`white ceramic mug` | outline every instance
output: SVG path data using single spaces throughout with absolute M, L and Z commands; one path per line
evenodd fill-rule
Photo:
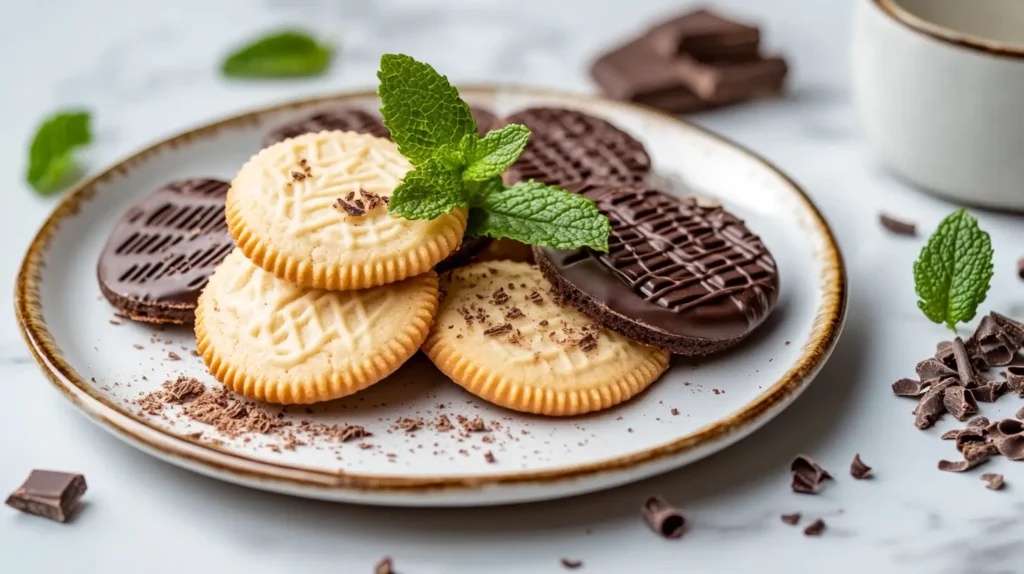
M 918 186 L 963 203 L 1001 209 L 1024 210 L 1024 0 L 857 0 L 853 39 L 853 91 L 865 137 L 887 165 L 899 175 Z

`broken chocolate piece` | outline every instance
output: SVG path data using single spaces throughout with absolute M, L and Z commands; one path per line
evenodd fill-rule
M 982 318 L 977 329 L 971 339 L 976 343 L 979 353 L 983 358 L 986 367 L 999 366 L 1004 366 L 1010 363 L 1015 357 L 1020 345 L 1015 345 L 1005 333 L 1003 329 L 990 314 Z
M 666 21 L 651 29 L 646 35 L 655 53 L 666 59 L 673 59 L 679 56 L 687 56 L 703 61 L 746 60 L 757 57 L 759 51 L 760 33 L 759 28 L 726 18 L 708 10 L 700 9 Z
M 812 523 L 805 528 L 803 533 L 807 536 L 820 536 L 826 528 L 825 522 L 821 519 L 817 519 Z
M 583 562 L 579 560 L 570 559 L 566 558 L 562 558 L 561 563 L 565 568 L 571 570 L 580 568 L 583 564 Z
M 970 416 L 978 412 L 977 402 L 971 392 L 958 385 L 954 385 L 945 389 L 943 403 L 946 410 L 956 418 L 961 421 L 965 420 Z
M 969 448 L 969 445 L 975 446 L 987 444 L 989 440 L 985 429 L 968 428 L 958 430 L 955 439 L 955 445 L 958 451 L 963 452 L 965 448 Z
M 801 513 L 793 513 L 791 514 L 784 514 L 780 516 L 781 520 L 786 524 L 791 525 L 797 525 L 801 518 Z
M 931 387 L 921 398 L 917 407 L 914 412 L 915 416 L 915 426 L 920 429 L 926 429 L 931 427 L 946 411 L 944 403 L 944 394 L 946 389 L 956 384 L 955 379 L 944 379 Z
M 953 352 L 956 363 L 956 367 L 960 380 L 960 384 L 965 388 L 972 389 L 980 385 L 978 377 L 963 341 L 960 337 L 956 337 L 952 344 Z
M 850 469 L 850 472 L 853 477 L 860 480 L 871 478 L 871 467 L 867 466 L 860 458 L 859 453 L 854 456 Z
M 692 58 L 681 58 L 675 64 L 677 72 L 685 85 L 706 102 L 713 104 L 724 104 L 762 95 L 773 95 L 782 92 L 784 83 L 788 70 L 785 60 L 780 57 L 757 57 L 741 62 L 725 62 L 705 63 Z
M 969 428 L 983 428 L 989 426 L 990 422 L 988 418 L 983 416 L 977 416 L 968 421 L 967 426 Z
M 791 463 L 792 482 L 791 487 L 794 492 L 809 494 L 817 494 L 823 481 L 832 478 L 830 474 L 825 470 L 815 461 L 808 456 L 804 455 L 798 455 Z
M 1007 436 L 1001 437 L 993 441 L 996 448 L 1000 454 L 1011 460 L 1016 461 L 1024 460 L 1024 435 L 1020 434 L 1015 434 Z
M 903 378 L 892 384 L 892 388 L 895 395 L 909 397 L 918 397 L 925 393 L 930 386 L 930 382 L 923 382 L 907 378 Z
M 1022 398 L 1024 398 L 1024 366 L 1016 365 L 1007 367 L 1005 372 L 1007 387 L 1012 391 L 1017 393 Z
M 990 381 L 986 381 L 984 384 L 970 390 L 969 393 L 976 401 L 986 402 L 991 403 L 995 401 L 1006 392 L 1006 387 L 1002 382 Z
M 937 344 L 936 349 L 935 358 L 950 368 L 955 368 L 955 358 L 953 352 L 952 341 L 942 341 Z
M 605 95 L 614 99 L 630 101 L 646 105 L 672 113 L 688 113 L 710 107 L 686 86 L 675 70 L 675 62 L 657 55 L 646 37 L 641 37 L 611 51 L 600 57 L 591 67 L 591 74 Z
M 899 235 L 916 236 L 916 226 L 914 223 L 902 220 L 880 213 L 879 218 L 881 224 L 884 228 L 893 233 Z
M 88 490 L 84 475 L 54 471 L 33 470 L 24 484 L 11 494 L 6 501 L 7 505 L 26 513 L 50 519 L 62 523 L 67 521 L 77 506 L 80 498 Z
M 997 473 L 983 473 L 980 478 L 987 483 L 986 488 L 993 490 L 999 490 L 1003 488 L 1004 484 L 1004 475 Z
M 956 439 L 961 431 L 961 429 L 955 429 L 947 431 L 941 436 L 941 440 L 952 440 Z
M 641 509 L 642 516 L 650 528 L 663 537 L 676 539 L 682 537 L 685 524 L 685 519 L 679 510 L 673 506 L 660 496 L 651 496 L 644 504 Z
M 934 358 L 930 358 L 918 363 L 915 370 L 920 380 L 926 382 L 947 378 L 954 378 L 959 374 L 951 368 L 947 366 L 940 360 Z
M 1003 330 L 1003 332 L 1010 344 L 1018 351 L 1024 342 L 1024 324 L 999 313 L 990 311 L 990 315 L 993 319 Z

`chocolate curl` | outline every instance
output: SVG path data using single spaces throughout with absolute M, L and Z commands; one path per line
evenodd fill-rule
M 862 480 L 871 478 L 872 468 L 863 463 L 858 452 L 854 457 L 850 469 L 850 473 L 855 479 Z
M 946 410 L 956 418 L 961 421 L 965 420 L 970 416 L 978 412 L 977 402 L 971 392 L 959 386 L 950 386 L 944 391 L 943 403 Z
M 1017 365 L 1008 367 L 1005 372 L 1008 388 L 1015 392 L 1024 399 L 1024 366 Z
M 1004 315 L 991 311 L 990 315 L 995 322 L 1002 328 L 1007 340 L 1013 347 L 1015 352 L 1020 349 L 1021 345 L 1024 344 L 1024 324 L 1014 320 Z
M 957 371 L 959 375 L 961 385 L 967 389 L 972 389 L 980 385 L 980 382 L 963 341 L 960 337 L 956 337 L 953 342 L 953 350 Z
M 653 496 L 646 500 L 641 510 L 642 515 L 645 521 L 652 530 L 665 538 L 677 539 L 682 537 L 685 524 L 685 519 L 679 510 L 673 506 L 660 496 Z

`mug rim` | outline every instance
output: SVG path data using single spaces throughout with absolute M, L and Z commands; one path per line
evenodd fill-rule
M 912 30 L 948 44 L 992 55 L 1011 58 L 1024 59 L 1024 46 L 1016 46 L 957 31 L 953 29 L 933 23 L 909 12 L 895 0 L 869 0 L 880 9 L 883 14 Z

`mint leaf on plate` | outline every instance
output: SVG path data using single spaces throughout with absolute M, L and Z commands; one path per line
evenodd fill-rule
M 445 78 L 428 65 L 403 54 L 383 54 L 381 60 L 378 77 L 380 81 L 378 92 L 382 102 L 381 111 L 386 126 L 390 131 L 392 140 L 396 142 L 401 153 L 415 165 L 421 165 L 433 156 L 441 146 L 458 146 L 463 137 L 469 134 L 476 135 L 476 125 L 468 106 L 459 96 L 458 92 Z
M 919 298 L 918 306 L 930 320 L 936 323 L 943 323 L 954 331 L 957 323 L 970 321 L 975 316 L 977 308 L 986 297 L 993 274 L 993 253 L 990 236 L 979 228 L 977 220 L 964 209 L 960 209 L 945 218 L 929 239 L 913 267 L 916 292 Z
M 450 211 L 456 206 L 467 207 L 467 193 L 459 173 L 435 158 L 430 160 L 406 174 L 402 182 L 392 193 L 389 204 L 388 212 L 410 220 L 425 219 L 433 219 Z
M 26 174 L 26 180 L 38 193 L 46 195 L 60 189 L 74 172 L 76 167 L 73 158 L 73 153 L 77 148 L 91 143 L 90 116 L 86 111 L 65 111 L 56 113 L 45 120 L 38 129 L 31 144 L 29 156 L 29 164 Z
M 225 76 L 248 78 L 272 78 L 314 76 L 322 74 L 329 66 L 333 50 L 331 46 L 320 43 L 308 34 L 298 31 L 281 31 L 263 37 L 231 54 L 222 64 L 222 72 Z
M 570 249 L 588 246 L 600 251 L 607 251 L 610 226 L 608 219 L 598 211 L 597 206 L 585 197 L 531 180 L 500 190 L 493 187 L 488 191 L 473 197 L 467 233 L 477 236 L 483 235 L 498 239 L 506 237 L 534 245 L 543 245 L 558 249 Z
M 471 140 L 470 149 L 465 152 L 467 166 L 463 175 L 465 181 L 485 181 L 502 173 L 516 161 L 522 153 L 531 134 L 530 130 L 525 126 L 517 124 L 511 124 L 499 129 L 488 132 L 483 139 Z

